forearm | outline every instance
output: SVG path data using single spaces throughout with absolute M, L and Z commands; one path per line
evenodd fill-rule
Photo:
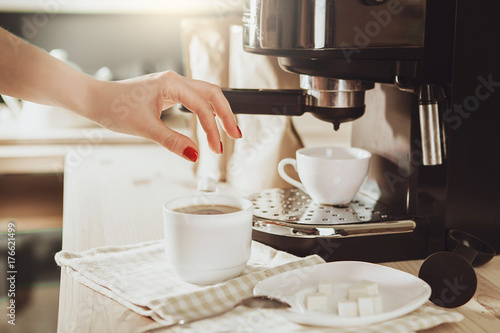
M 72 110 L 84 116 L 89 112 L 86 106 L 88 102 L 89 89 L 95 84 L 95 80 L 90 76 L 83 73 L 72 67 L 0 28 L 0 93 L 42 104 L 58 106 Z
M 222 153 L 223 149 L 219 131 L 214 115 L 219 118 L 230 137 L 238 139 L 242 136 L 228 102 L 222 93 L 220 87 L 201 81 L 185 78 L 171 71 L 146 75 L 122 81 L 99 81 L 27 43 L 0 28 L 0 93 L 42 104 L 57 106 L 71 110 L 114 131 L 141 136 L 156 142 L 189 161 L 196 161 L 198 154 L 195 143 L 191 139 L 172 130 L 161 121 L 161 111 L 179 102 L 195 113 L 207 135 L 210 148 L 216 153 Z

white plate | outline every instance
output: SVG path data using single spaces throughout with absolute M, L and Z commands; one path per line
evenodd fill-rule
M 408 273 L 384 266 L 365 262 L 349 261 L 339 261 L 305 267 L 282 273 L 259 282 L 254 289 L 254 295 L 266 295 L 276 297 L 289 303 L 293 307 L 288 310 L 278 312 L 288 319 L 297 323 L 318 326 L 348 326 L 367 325 L 395 318 L 406 314 L 418 308 L 428 300 L 431 294 L 431 288 L 426 282 Z M 378 283 L 379 293 L 383 302 L 383 313 L 360 317 L 339 317 L 337 311 L 337 301 L 336 296 L 330 297 L 327 312 L 321 312 L 307 311 L 304 302 L 306 294 L 317 292 L 318 282 L 322 279 L 329 279 L 336 283 L 344 283 L 346 288 L 350 285 L 362 280 L 368 280 Z

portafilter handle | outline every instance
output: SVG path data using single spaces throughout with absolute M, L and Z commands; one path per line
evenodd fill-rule
M 274 115 L 297 116 L 304 114 L 305 110 L 304 106 L 306 97 L 305 91 L 301 89 L 279 90 L 281 89 L 222 89 L 223 94 L 230 103 L 233 113 L 238 114 L 253 114 Z
M 272 115 L 297 116 L 303 115 L 306 110 L 305 104 L 306 94 L 304 90 L 300 89 L 237 89 L 223 88 L 222 91 L 224 95 L 229 102 L 233 113 L 236 114 L 249 114 Z M 179 110 L 186 112 L 190 111 L 185 106 L 181 105 Z

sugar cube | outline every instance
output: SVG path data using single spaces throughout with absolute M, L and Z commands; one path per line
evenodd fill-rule
M 358 311 L 360 316 L 366 316 L 373 315 L 374 313 L 374 303 L 372 297 L 360 297 L 357 299 L 358 305 Z
M 353 301 L 358 299 L 360 297 L 365 297 L 378 295 L 378 285 L 374 282 L 369 281 L 365 280 L 363 280 L 356 283 L 351 287 L 348 289 L 348 293 L 349 299 Z
M 318 288 L 319 293 L 322 293 L 326 295 L 327 296 L 333 296 L 333 284 L 331 280 L 327 279 L 323 279 L 319 281 Z
M 338 313 L 340 317 L 357 317 L 358 315 L 358 303 L 355 301 L 343 300 L 338 302 Z
M 357 301 L 358 301 L 358 305 L 359 315 L 361 316 L 365 316 L 382 313 L 382 300 L 380 296 L 369 296 L 367 297 L 359 297 Z
M 347 299 L 348 297 L 348 287 L 351 285 L 348 283 L 344 283 L 334 282 L 333 285 L 333 293 L 337 299 L 341 300 L 342 299 Z
M 371 296 L 378 295 L 379 293 L 378 288 L 378 284 L 374 282 L 365 280 L 363 280 L 358 282 L 354 285 L 366 288 L 367 293 Z
M 325 294 L 321 293 L 314 293 L 310 294 L 306 294 L 306 306 L 307 310 L 316 311 L 324 311 L 326 310 L 327 302 L 327 297 Z
M 360 297 L 365 297 L 369 296 L 369 295 L 365 287 L 359 286 L 356 286 L 349 288 L 348 291 L 349 300 L 354 301 L 355 301 Z
M 382 313 L 383 311 L 383 307 L 382 298 L 379 296 L 371 296 L 373 300 L 374 306 L 374 313 L 377 314 Z

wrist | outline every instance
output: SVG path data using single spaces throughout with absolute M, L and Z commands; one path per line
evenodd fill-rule
M 109 91 L 109 85 L 113 83 L 106 81 L 100 81 L 90 76 L 84 79 L 86 81 L 82 84 L 81 95 L 75 100 L 79 100 L 78 105 L 75 106 L 75 112 L 91 120 L 100 123 L 100 115 L 102 115 L 103 104 L 105 104 L 107 100 L 106 97 L 106 92 Z

